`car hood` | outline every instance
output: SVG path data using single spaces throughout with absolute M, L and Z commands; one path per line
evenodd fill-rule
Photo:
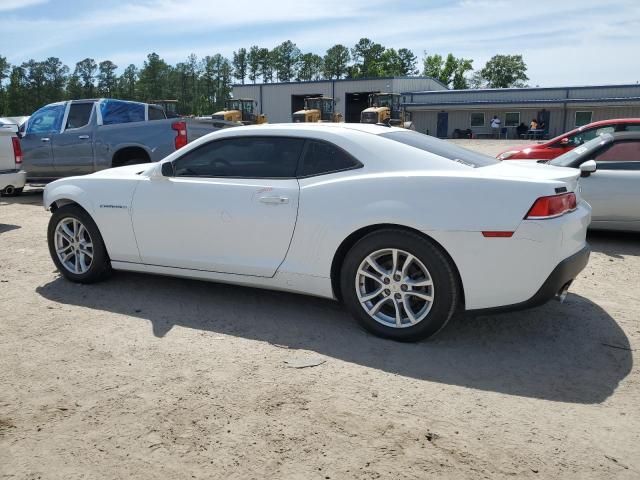
M 139 175 L 145 172 L 157 164 L 151 164 L 145 163 L 145 164 L 129 165 L 121 167 L 111 168 L 99 171 L 86 176 L 86 177 L 113 178 L 129 178 L 134 175 Z

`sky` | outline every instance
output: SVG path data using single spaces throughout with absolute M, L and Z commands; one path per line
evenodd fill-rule
M 246 0 L 233 2 L 209 0 L 0 0 L 0 53 L 15 65 L 33 58 L 37 60 L 57 56 L 72 69 L 76 62 L 88 56 L 98 61 L 110 59 L 122 69 L 131 63 L 141 66 L 148 53 L 154 51 L 172 65 L 194 53 L 199 57 L 220 53 L 229 57 L 239 48 L 254 45 L 271 48 L 286 40 L 292 40 L 302 51 L 322 54 L 336 42 L 351 47 L 364 36 L 387 47 L 411 49 L 421 62 L 425 52 L 471 58 L 478 69 L 495 54 L 522 54 L 527 65 L 530 86 L 560 86 L 633 83 L 640 81 L 640 0 L 509 0 Z

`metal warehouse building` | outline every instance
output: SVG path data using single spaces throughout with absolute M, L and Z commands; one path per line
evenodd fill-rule
M 385 78 L 350 80 L 329 80 L 319 81 L 238 85 L 233 85 L 233 98 L 251 98 L 258 102 L 257 108 L 260 113 L 266 114 L 270 123 L 292 122 L 292 113 L 303 108 L 304 104 L 304 98 L 322 96 L 336 99 L 336 112 L 342 113 L 346 122 L 360 122 L 360 112 L 367 107 L 369 93 L 380 92 L 392 92 L 397 93 L 419 91 L 447 90 L 446 86 L 434 79 L 427 77 L 390 77 Z
M 552 137 L 579 126 L 595 121 L 612 118 L 640 117 L 640 85 L 620 85 L 550 88 L 526 88 L 433 91 L 403 93 L 405 106 L 411 114 L 416 130 L 443 138 L 453 137 L 456 130 L 465 131 L 469 129 L 476 135 L 488 134 L 490 130 L 490 122 L 494 114 L 498 116 L 508 138 L 517 138 L 515 129 L 521 122 L 528 126 L 532 119 L 544 120 L 546 124 L 546 137 Z

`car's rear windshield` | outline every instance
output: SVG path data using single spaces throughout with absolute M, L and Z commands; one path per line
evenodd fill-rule
M 605 143 L 613 142 L 613 135 L 606 133 L 600 135 L 569 151 L 557 157 L 549 162 L 551 165 L 563 167 L 572 167 L 575 160 L 580 156 L 588 155 L 598 149 Z
M 427 135 L 413 131 L 408 130 L 401 132 L 397 131 L 381 134 L 381 136 L 404 144 L 448 159 L 474 168 L 492 165 L 500 162 L 496 158 L 466 149 L 450 142 Z

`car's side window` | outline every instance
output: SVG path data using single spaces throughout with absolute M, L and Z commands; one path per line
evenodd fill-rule
M 45 107 L 39 110 L 30 117 L 28 121 L 26 133 L 29 134 L 39 134 L 55 132 L 60 130 L 61 125 L 65 110 L 65 105 L 54 105 Z
M 305 150 L 301 167 L 298 174 L 299 177 L 306 177 L 324 174 L 362 167 L 361 163 L 339 147 L 328 142 L 316 140 L 308 140 Z
M 607 170 L 636 170 L 640 169 L 640 141 L 634 140 L 615 142 L 607 148 L 598 153 L 595 157 L 599 169 Z
M 69 113 L 67 117 L 67 121 L 65 126 L 65 130 L 69 129 L 73 129 L 82 127 L 88 124 L 92 113 L 94 104 L 92 103 L 75 103 L 70 105 Z
M 640 124 L 628 124 L 624 126 L 624 131 L 640 131 Z
M 613 133 L 615 130 L 615 126 L 612 125 L 603 127 L 590 129 L 579 132 L 569 137 L 569 143 L 574 146 L 578 146 L 603 134 L 608 133 Z
M 298 163 L 304 144 L 304 139 L 283 137 L 240 137 L 223 139 L 211 142 L 191 151 L 174 161 L 175 177 L 220 177 L 243 178 L 294 178 Z
M 145 121 L 145 108 L 144 104 L 135 102 L 124 101 L 109 99 L 105 99 L 100 102 L 100 108 L 103 125 L 108 125 Z
M 152 105 L 150 105 L 148 111 L 148 121 L 166 119 L 164 111 L 161 107 Z

